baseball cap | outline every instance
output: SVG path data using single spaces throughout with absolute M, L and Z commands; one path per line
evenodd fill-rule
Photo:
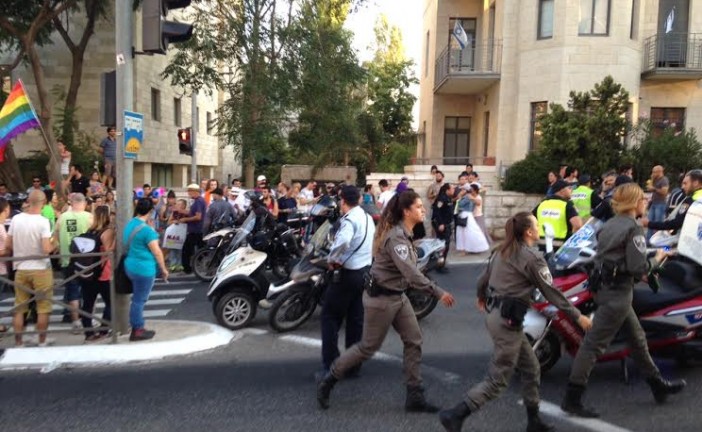
M 257 182 L 259 182 L 266 181 L 267 179 L 265 175 L 259 175 L 257 178 Z
M 328 188 L 332 188 L 336 186 L 333 182 L 328 182 L 327 184 L 326 182 L 326 187 Z
M 232 195 L 239 195 L 241 192 L 241 188 L 237 187 L 233 187 L 229 190 L 229 194 Z
M 200 186 L 199 185 L 195 183 L 192 183 L 187 186 L 187 190 L 200 190 Z
M 406 176 L 402 176 L 400 181 L 402 182 L 403 181 L 409 181 L 409 178 Z
M 560 179 L 555 182 L 552 186 L 551 190 L 554 194 L 565 188 L 569 187 L 569 183 L 564 180 Z

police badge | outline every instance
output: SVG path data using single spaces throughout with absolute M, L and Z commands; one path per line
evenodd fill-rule
M 409 255 L 409 248 L 406 244 L 395 245 L 394 250 L 395 252 L 398 256 L 403 261 L 407 259 Z

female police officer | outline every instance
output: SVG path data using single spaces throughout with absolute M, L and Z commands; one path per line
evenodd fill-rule
M 564 411 L 583 417 L 599 417 L 596 412 L 583 406 L 581 400 L 591 371 L 597 359 L 606 349 L 620 329 L 625 328 L 632 355 L 652 390 L 655 400 L 659 403 L 663 403 L 668 395 L 679 392 L 685 385 L 685 381 L 667 381 L 662 378 L 648 351 L 646 336 L 631 305 L 635 280 L 640 280 L 645 278 L 652 266 L 657 266 L 665 256 L 665 251 L 659 250 L 650 262 L 646 257 L 646 243 L 643 230 L 634 219 L 647 211 L 642 189 L 636 183 L 627 183 L 617 187 L 613 195 L 611 204 L 616 216 L 608 221 L 598 234 L 598 250 L 595 260 L 596 269 L 600 269 L 600 285 L 595 295 L 595 300 L 598 306 L 592 330 L 586 335 L 573 363 L 566 394 L 561 406 Z
M 535 285 L 540 290 L 549 302 L 566 313 L 584 329 L 591 327 L 590 319 L 582 315 L 552 284 L 552 278 L 546 263 L 539 253 L 531 248 L 540 240 L 537 219 L 528 212 L 520 212 L 509 219 L 505 227 L 506 239 L 494 254 L 486 270 L 478 280 L 478 309 L 488 311 L 486 325 L 494 344 L 494 352 L 487 376 L 483 381 L 469 390 L 463 401 L 451 409 L 441 411 L 440 420 L 446 431 L 459 432 L 465 418 L 489 401 L 498 397 L 507 387 L 514 370 L 519 370 L 523 387 L 522 392 L 528 415 L 528 432 L 553 431 L 551 426 L 542 422 L 539 416 L 539 398 L 540 366 L 531 346 L 522 330 L 522 321 L 531 301 L 531 296 Z
M 372 284 L 368 285 L 363 295 L 364 319 L 362 340 L 348 349 L 332 363 L 329 373 L 318 383 L 317 397 L 320 408 L 327 409 L 332 388 L 349 371 L 374 355 L 384 340 L 391 325 L 399 333 L 404 345 L 404 371 L 407 385 L 406 412 L 437 412 L 438 408 L 428 403 L 424 397 L 420 372 L 422 335 L 412 307 L 404 291 L 409 287 L 426 290 L 439 298 L 445 306 L 450 307 L 454 304 L 454 298 L 422 274 L 416 267 L 417 256 L 412 244 L 411 234 L 415 225 L 424 221 L 425 211 L 422 201 L 416 192 L 408 190 L 392 198 L 383 212 L 375 235 L 373 249 L 375 259 L 371 267 Z

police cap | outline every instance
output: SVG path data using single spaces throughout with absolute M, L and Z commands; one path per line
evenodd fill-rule
M 570 186 L 569 183 L 564 180 L 560 179 L 559 179 L 552 185 L 551 189 L 554 194 Z

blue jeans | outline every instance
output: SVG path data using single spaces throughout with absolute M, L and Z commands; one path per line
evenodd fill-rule
M 143 313 L 145 304 L 153 287 L 155 279 L 155 276 L 144 276 L 136 274 L 127 269 L 126 268 L 126 273 L 133 285 L 133 290 L 129 315 L 130 323 L 132 330 L 140 329 L 144 329 L 144 320 Z
M 649 221 L 660 222 L 665 219 L 666 211 L 667 206 L 665 201 L 660 203 L 651 204 L 648 213 L 648 217 Z M 651 237 L 656 231 L 649 229 L 647 233 L 647 240 L 651 238 Z

